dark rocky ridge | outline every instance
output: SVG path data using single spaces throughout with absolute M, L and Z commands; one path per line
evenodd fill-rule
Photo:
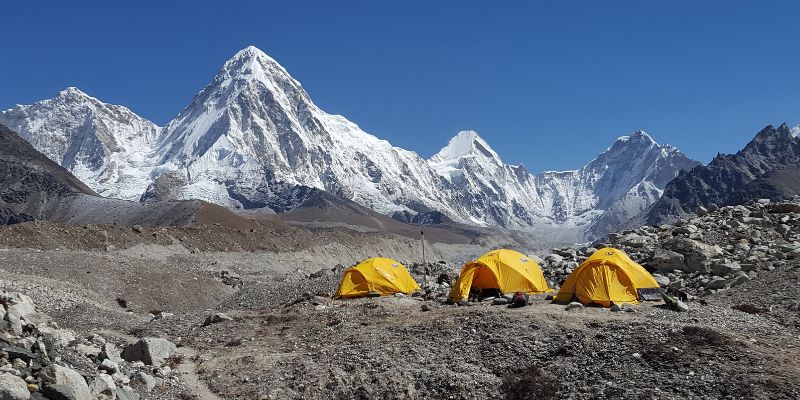
M 700 207 L 736 205 L 752 200 L 763 198 L 774 200 L 787 199 L 800 193 L 800 139 L 794 137 L 785 123 L 776 128 L 770 125 L 761 130 L 752 141 L 740 151 L 733 155 L 721 154 L 715 157 L 708 165 L 695 167 L 689 171 L 683 171 L 673 180 L 667 184 L 662 197 L 645 211 L 630 221 L 628 226 L 639 226 L 645 224 L 656 224 L 693 213 Z

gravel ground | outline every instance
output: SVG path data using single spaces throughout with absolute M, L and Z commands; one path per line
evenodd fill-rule
M 683 314 L 666 309 L 660 302 L 634 306 L 636 313 L 615 313 L 598 307 L 566 312 L 565 308 L 538 297 L 531 306 L 515 310 L 480 302 L 467 306 L 444 305 L 439 299 L 399 298 L 331 300 L 343 267 L 382 244 L 403 256 L 403 240 L 331 230 L 327 240 L 319 231 L 310 235 L 305 245 L 296 238 L 252 239 L 252 251 L 222 251 L 246 233 L 215 226 L 143 233 L 116 226 L 107 241 L 94 227 L 66 227 L 48 224 L 0 228 L 0 290 L 20 290 L 31 296 L 39 309 L 52 315 L 59 325 L 83 334 L 98 332 L 121 343 L 136 337 L 165 337 L 193 353 L 197 374 L 212 392 L 225 399 L 340 399 L 611 398 L 681 399 L 686 398 L 800 398 L 800 370 L 794 361 L 800 354 L 798 328 L 799 260 L 788 260 L 733 288 L 718 290 L 688 303 L 692 311 Z M 195 394 L 176 384 L 144 395 L 145 399 L 191 398 Z M 440 273 L 458 271 L 455 260 L 442 265 L 415 278 L 419 281 L 436 281 Z M 224 311 L 234 319 L 202 327 L 205 317 L 216 311 Z M 448 248 L 439 254 L 464 254 L 477 250 L 472 247 Z M 297 243 L 286 252 L 273 252 L 272 244 Z M 20 248 L 25 235 L 39 235 L 25 246 Z

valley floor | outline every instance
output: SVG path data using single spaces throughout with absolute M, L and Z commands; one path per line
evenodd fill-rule
M 796 261 L 730 291 L 723 291 L 690 303 L 692 311 L 680 314 L 653 302 L 635 306 L 636 313 L 615 313 L 595 307 L 572 311 L 540 298 L 531 306 L 516 310 L 484 303 L 460 307 L 414 298 L 330 300 L 339 278 L 333 273 L 310 278 L 308 274 L 333 265 L 335 260 L 308 262 L 308 249 L 289 253 L 215 251 L 190 253 L 182 244 L 138 244 L 123 250 L 73 250 L 6 248 L 0 251 L 0 290 L 21 291 L 31 296 L 41 311 L 51 314 L 60 325 L 83 334 L 100 333 L 120 344 L 144 336 L 166 337 L 182 347 L 184 358 L 178 385 L 163 386 L 141 396 L 145 399 L 185 399 L 404 398 L 463 399 L 486 398 L 796 398 L 800 397 L 800 369 L 794 361 L 800 356 L 796 301 L 797 285 L 782 285 L 779 299 L 769 296 L 776 282 L 798 282 Z M 206 316 L 215 311 L 224 311 L 234 319 L 201 327 Z M 731 308 L 742 303 L 754 307 L 755 315 Z

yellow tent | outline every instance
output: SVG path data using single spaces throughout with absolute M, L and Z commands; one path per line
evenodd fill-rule
M 371 293 L 375 293 L 382 296 L 397 293 L 409 294 L 421 289 L 403 265 L 392 259 L 377 257 L 368 259 L 355 266 L 344 271 L 342 280 L 333 298 L 345 298 L 364 297 Z
M 613 303 L 638 303 L 639 298 L 637 290 L 648 288 L 659 288 L 659 284 L 655 280 L 643 267 L 632 260 L 621 250 L 610 248 L 599 249 L 568 276 L 554 300 L 558 302 L 565 302 L 578 301 L 584 304 L 593 303 L 608 307 Z
M 487 253 L 475 260 L 464 265 L 456 282 L 450 291 L 449 298 L 451 302 L 459 302 L 467 299 L 471 288 L 488 289 L 497 289 L 503 293 L 511 293 L 519 291 L 526 293 L 542 293 L 551 291 L 548 286 L 539 265 L 524 254 L 512 250 L 498 249 Z

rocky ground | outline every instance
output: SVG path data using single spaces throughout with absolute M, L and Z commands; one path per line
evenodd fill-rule
M 800 261 L 800 203 L 761 203 L 699 211 L 699 218 L 620 233 L 583 247 L 560 248 L 539 254 L 546 277 L 554 287 L 596 248 L 607 245 L 623 249 L 653 272 L 664 287 L 688 299 L 689 312 L 674 312 L 659 301 L 630 306 L 631 313 L 591 307 L 568 309 L 537 296 L 527 308 L 509 309 L 490 300 L 459 306 L 445 304 L 446 294 L 464 256 L 477 248 L 440 246 L 429 249 L 429 257 L 443 262 L 407 265 L 423 289 L 421 296 L 347 300 L 330 300 L 343 268 L 379 249 L 402 261 L 419 260 L 411 242 L 391 237 L 330 228 L 293 237 L 294 228 L 234 228 L 211 226 L 153 230 L 103 226 L 74 227 L 32 222 L 0 229 L 0 292 L 4 292 L 0 341 L 0 387 L 17 388 L 0 398 L 153 399 L 437 398 L 448 399 L 499 398 L 788 398 L 800 398 L 800 370 L 793 361 L 800 355 L 798 328 Z

